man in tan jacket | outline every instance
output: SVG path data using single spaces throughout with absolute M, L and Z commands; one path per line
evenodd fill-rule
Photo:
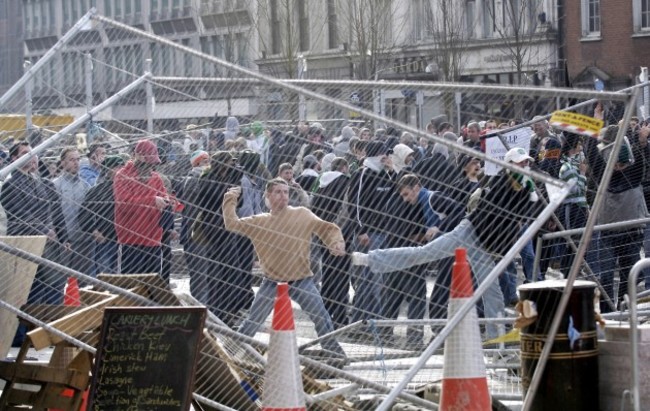
M 254 336 L 273 309 L 277 282 L 288 282 L 290 297 L 297 302 L 313 321 L 318 335 L 322 336 L 333 331 L 332 319 L 325 308 L 320 293 L 314 283 L 309 261 L 311 237 L 315 234 L 329 249 L 330 253 L 339 256 L 345 254 L 345 243 L 340 229 L 335 224 L 323 221 L 305 207 L 288 207 L 289 189 L 287 182 L 277 177 L 267 183 L 265 195 L 270 212 L 238 219 L 235 210 L 241 191 L 240 187 L 233 187 L 225 194 L 222 208 L 225 226 L 227 230 L 249 237 L 253 243 L 265 276 L 252 304 L 248 318 L 239 326 L 239 332 L 248 336 Z M 334 338 L 328 338 L 322 341 L 323 349 L 329 351 L 332 357 L 344 357 L 345 353 Z

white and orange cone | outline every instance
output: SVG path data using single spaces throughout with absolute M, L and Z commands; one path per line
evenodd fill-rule
M 491 401 L 486 378 L 486 372 L 476 309 L 470 310 L 460 323 L 454 329 L 445 341 L 443 377 L 440 407 L 440 411 L 459 410 L 491 411 Z M 466 258 L 466 249 L 458 247 L 455 251 L 455 262 L 453 268 L 448 311 L 449 318 L 455 315 L 459 308 L 472 297 L 473 292 L 470 268 Z
M 267 366 L 262 397 L 263 411 L 305 411 L 306 407 L 300 367 L 293 314 L 288 291 L 288 284 L 280 283 L 277 287 L 277 295 L 275 303 L 268 351 Z

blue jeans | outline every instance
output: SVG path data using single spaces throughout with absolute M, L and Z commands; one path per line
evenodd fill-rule
M 114 241 L 107 240 L 103 243 L 96 243 L 95 248 L 95 256 L 96 274 L 107 273 L 118 273 L 118 253 L 119 245 Z
M 504 296 L 504 303 L 509 304 L 513 302 L 519 300 L 516 292 L 517 288 L 517 275 L 518 275 L 515 263 L 510 261 L 505 271 L 499 276 L 499 285 Z
M 533 238 L 527 242 L 520 252 L 520 256 L 522 261 L 522 267 L 526 280 L 532 281 L 533 277 L 533 272 L 535 256 L 535 250 L 533 244 Z M 528 226 L 526 223 L 522 228 L 520 232 L 520 236 L 527 230 Z M 543 280 L 539 271 L 536 274 L 537 281 Z
M 640 258 L 640 248 L 643 240 L 640 230 L 632 229 L 622 231 L 602 231 L 600 239 L 600 281 L 605 291 L 616 305 L 627 293 L 629 273 L 632 267 Z M 618 290 L 618 295 L 614 295 L 614 273 L 618 265 L 620 280 Z M 605 304 L 601 304 L 601 310 L 604 312 L 611 312 L 610 308 Z
M 317 333 L 319 337 L 327 334 L 334 330 L 332 322 L 329 314 L 325 309 L 322 298 L 315 285 L 312 276 L 301 280 L 289 282 L 289 294 L 292 299 L 297 302 L 308 315 L 314 324 Z M 255 335 L 274 308 L 274 303 L 277 292 L 277 282 L 264 278 L 256 295 L 251 307 L 249 316 L 240 326 L 238 332 L 251 337 Z M 344 356 L 344 351 L 334 338 L 327 338 L 320 343 L 324 349 Z
M 493 259 L 483 248 L 471 222 L 464 218 L 454 230 L 439 237 L 433 241 L 421 247 L 409 247 L 370 251 L 369 256 L 369 268 L 376 273 L 399 271 L 412 266 L 424 264 L 454 255 L 456 247 L 466 247 L 469 262 L 479 284 L 483 283 L 495 266 Z M 494 281 L 483 295 L 483 299 L 486 318 L 502 318 L 504 310 L 503 295 L 496 280 Z M 488 324 L 486 328 L 489 339 L 499 335 L 499 327 L 495 324 Z
M 368 267 L 356 267 L 352 275 L 352 281 L 355 292 L 352 311 L 351 322 L 356 322 L 361 320 L 374 319 L 380 318 L 382 310 L 381 292 L 383 287 L 383 279 L 382 275 L 373 274 Z M 363 247 L 357 244 L 357 251 L 362 252 L 366 252 L 378 249 L 382 247 L 385 241 L 385 235 L 378 233 L 368 233 L 370 243 L 368 247 Z M 398 271 L 396 270 L 387 270 L 390 271 Z

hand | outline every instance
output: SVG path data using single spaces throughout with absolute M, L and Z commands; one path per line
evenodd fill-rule
M 302 189 L 302 188 L 299 183 L 298 183 L 294 180 L 292 180 L 289 184 L 289 186 L 297 189 Z
M 72 252 L 72 247 L 70 242 L 67 242 L 63 244 L 64 246 L 64 251 L 67 252 Z
M 180 236 L 177 230 L 171 230 L 170 233 L 170 238 L 173 242 L 174 241 L 178 240 Z
M 155 197 L 155 206 L 157 210 L 161 211 L 165 208 L 166 208 L 168 204 L 168 200 L 166 197 L 156 196 Z
M 56 233 L 53 229 L 49 229 L 47 235 L 48 240 L 55 241 L 56 241 L 57 237 Z
M 586 175 L 588 168 L 588 167 L 587 163 L 583 161 L 579 165 L 579 170 L 580 172 L 583 176 Z
M 236 198 L 239 198 L 241 194 L 241 187 L 237 186 L 235 187 L 231 187 L 227 192 L 228 195 L 233 196 Z
M 366 234 L 362 234 L 357 237 L 358 244 L 364 247 L 368 247 L 370 244 L 370 239 L 368 235 Z
M 95 229 L 92 234 L 96 242 L 100 244 L 104 243 L 106 239 L 105 238 L 102 233 Z
M 440 232 L 439 228 L 434 226 L 428 229 L 427 230 L 425 234 L 425 238 L 427 242 L 430 241 Z
M 345 243 L 341 241 L 334 244 L 330 249 L 330 253 L 335 256 L 342 256 L 346 254 L 345 245 Z

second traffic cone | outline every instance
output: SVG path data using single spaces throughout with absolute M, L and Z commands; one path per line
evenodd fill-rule
M 77 279 L 73 277 L 68 277 L 67 284 L 65 289 L 64 300 L 64 306 L 81 306 L 80 299 L 80 295 L 78 283 Z
M 460 323 L 452 331 L 445 342 L 443 376 L 440 406 L 440 411 L 451 410 L 466 410 L 487 411 L 491 410 L 491 401 L 486 378 L 486 372 L 476 309 L 470 310 Z M 453 268 L 448 311 L 448 318 L 453 317 L 459 310 L 472 296 L 473 292 L 470 268 L 466 258 L 466 248 L 457 248 L 455 254 L 455 262 Z
M 288 291 L 288 284 L 280 283 L 277 287 L 277 296 L 275 302 L 268 352 L 267 365 L 265 376 L 263 393 L 262 397 L 263 411 L 305 411 L 306 407 L 300 367 L 293 314 Z

